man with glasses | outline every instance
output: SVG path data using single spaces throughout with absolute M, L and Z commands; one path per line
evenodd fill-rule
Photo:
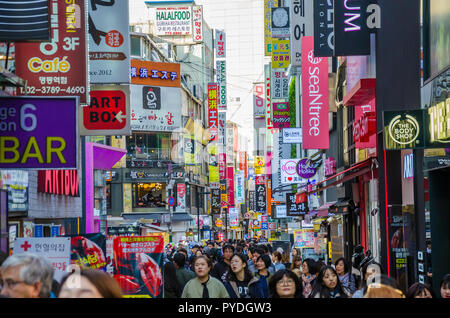
M 1 295 L 13 298 L 48 298 L 51 292 L 53 273 L 53 269 L 50 263 L 43 258 L 31 253 L 26 253 L 24 254 L 19 254 L 8 257 L 1 267 L 2 277 L 2 283 Z

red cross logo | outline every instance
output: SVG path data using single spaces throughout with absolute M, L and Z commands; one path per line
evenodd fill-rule
M 33 246 L 29 244 L 28 241 L 25 241 L 25 243 L 19 246 L 24 249 L 25 252 L 30 248 Z

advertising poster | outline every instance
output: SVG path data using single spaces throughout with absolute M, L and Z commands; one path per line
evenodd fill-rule
M 275 99 L 289 99 L 289 79 L 286 73 L 283 69 L 272 69 L 272 76 L 271 80 L 272 86 L 272 98 Z
M 215 83 L 209 83 L 208 86 L 208 127 L 210 131 L 212 139 L 212 141 L 217 141 L 218 139 L 218 97 L 219 99 L 218 92 L 218 85 Z
M 47 258 L 54 270 L 54 277 L 57 281 L 61 281 L 62 277 L 66 274 L 70 264 L 70 238 L 60 237 L 47 237 L 45 238 L 16 238 L 14 243 L 13 254 L 33 253 Z
M 278 7 L 278 1 L 276 0 L 264 0 L 264 38 L 265 52 L 265 56 L 271 56 L 272 54 L 272 8 L 274 8 Z
M 170 132 L 181 127 L 181 92 L 180 88 L 172 87 L 163 87 L 136 85 L 131 85 L 131 129 L 134 131 L 155 131 Z
M 227 189 L 227 195 L 228 201 L 227 203 L 229 207 L 231 206 L 235 206 L 235 197 L 234 178 L 234 167 L 227 167 L 227 185 L 226 183 Z
M 273 103 L 273 127 L 278 129 L 289 128 L 290 126 L 290 111 L 289 102 L 283 102 L 279 103 Z
M 89 1 L 89 76 L 90 83 L 129 83 L 130 79 L 129 75 L 130 61 L 129 6 L 129 0 L 107 2 L 101 1 Z
M 75 264 L 80 266 L 85 267 L 96 269 L 106 270 L 106 266 L 111 261 L 107 259 L 106 254 L 106 238 L 103 234 L 99 233 L 89 233 L 91 234 L 74 235 L 70 235 L 71 241 L 71 264 Z
M 1 122 L 7 129 L 2 131 L 0 150 L 0 168 L 37 169 L 64 169 L 77 168 L 78 151 L 78 97 L 0 97 L 0 108 L 8 110 L 8 117 Z
M 176 211 L 179 212 L 185 212 L 186 208 L 186 187 L 184 183 L 178 183 L 177 186 L 177 202 Z
M 288 68 L 291 62 L 290 59 L 290 40 L 281 40 L 273 37 L 272 42 L 272 67 L 273 69 L 284 68 Z
M 113 248 L 114 250 L 114 278 L 119 283 L 125 295 L 139 295 L 154 298 L 163 298 L 163 274 L 162 274 L 164 254 L 164 240 L 163 236 L 119 236 L 114 238 Z
M 79 96 L 81 105 L 87 103 L 88 90 L 87 57 L 85 7 L 85 0 L 64 1 L 50 0 L 50 25 L 52 38 L 50 42 L 28 43 L 15 43 L 16 57 L 16 75 L 27 80 L 27 86 L 18 90 L 18 95 L 37 96 Z
M 162 7 L 160 8 L 156 8 L 155 27 L 156 25 L 156 35 L 166 35 L 170 36 L 177 35 L 192 35 L 192 18 L 191 7 Z
M 302 69 L 310 71 L 302 73 L 302 132 L 303 140 L 302 149 L 329 149 L 329 121 L 328 116 L 329 100 L 328 95 L 329 91 L 328 68 L 328 57 L 314 57 L 313 37 L 309 36 L 302 37 Z
M 193 6 L 192 9 L 193 30 L 193 41 L 196 42 L 202 42 L 203 40 L 203 6 Z
M 294 246 L 298 248 L 314 248 L 315 238 L 315 234 L 314 229 L 301 229 L 297 230 L 294 230 Z
M 290 18 L 289 7 L 281 7 L 277 8 L 272 8 L 272 19 L 271 23 L 272 33 L 272 38 L 289 38 L 290 36 Z
M 0 170 L 0 189 L 8 190 L 8 212 L 23 211 L 28 211 L 28 172 L 20 170 Z
M 265 157 L 263 156 L 255 156 L 254 163 L 255 176 L 256 175 L 264 175 L 265 173 Z

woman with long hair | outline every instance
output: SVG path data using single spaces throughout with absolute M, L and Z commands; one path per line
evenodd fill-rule
M 303 298 L 302 285 L 299 279 L 295 273 L 287 269 L 276 271 L 272 277 L 269 282 L 269 292 L 270 298 Z
M 310 298 L 348 298 L 349 294 L 347 290 L 345 290 L 339 280 L 338 275 L 335 269 L 331 266 L 324 266 L 320 271 L 315 284 L 309 297 Z
M 375 277 L 384 273 L 381 264 L 380 264 L 376 262 L 369 262 L 371 263 L 367 263 L 362 267 L 361 272 L 361 282 L 358 290 L 356 290 L 352 296 L 352 298 L 363 298 L 364 295 L 367 290 L 367 284 L 373 282 Z
M 302 260 L 300 255 L 298 255 L 294 257 L 292 263 L 290 267 L 291 271 L 292 271 L 300 278 L 302 275 Z
M 303 294 L 305 298 L 309 297 L 314 286 L 316 282 L 317 274 L 317 266 L 316 262 L 312 259 L 308 258 L 302 261 L 302 272 L 301 277 L 303 289 Z
M 178 298 L 182 295 L 181 294 L 182 291 L 176 275 L 176 269 L 175 265 L 171 262 L 167 262 L 169 263 L 164 264 L 164 298 Z
M 433 290 L 430 285 L 427 284 L 415 283 L 414 284 L 410 286 L 406 295 L 406 298 L 436 298 L 435 294 Z
M 247 259 L 244 255 L 235 253 L 231 259 L 231 271 L 227 275 L 224 284 L 231 298 L 263 298 L 264 296 L 262 291 L 259 287 L 259 279 L 253 276 L 253 275 L 248 268 Z
M 336 272 L 338 273 L 339 279 L 343 287 L 347 289 L 350 293 L 352 295 L 356 290 L 356 281 L 352 273 L 351 272 L 351 268 L 348 264 L 348 262 L 344 259 L 346 258 L 340 257 L 335 263 Z
M 257 272 L 255 275 L 259 280 L 259 287 L 260 287 L 262 291 L 264 296 L 263 298 L 268 298 L 269 294 L 268 289 L 268 283 L 272 275 L 269 272 L 269 268 L 271 264 L 271 261 L 269 256 L 265 254 L 258 256 L 256 263 Z

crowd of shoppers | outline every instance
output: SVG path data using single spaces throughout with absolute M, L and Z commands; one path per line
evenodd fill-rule
M 299 249 L 294 248 L 286 253 L 280 248 L 273 250 L 271 244 L 243 241 L 229 241 L 222 243 L 209 242 L 203 247 L 197 244 L 188 249 L 183 246 L 166 251 L 163 268 L 164 298 L 438 298 L 450 298 L 450 274 L 445 275 L 440 284 L 440 295 L 436 295 L 432 288 L 428 284 L 414 283 L 405 293 L 401 291 L 396 281 L 386 276 L 380 264 L 372 261 L 359 268 L 360 277 L 356 277 L 352 269 L 352 263 L 343 258 L 339 258 L 332 264 L 325 264 L 323 260 L 315 260 L 311 258 L 303 258 Z M 0 254 L 0 297 L 24 298 L 123 298 L 123 292 L 116 280 L 102 270 L 81 267 L 65 276 L 59 284 L 53 278 L 53 268 L 46 258 L 30 253 L 9 256 Z

